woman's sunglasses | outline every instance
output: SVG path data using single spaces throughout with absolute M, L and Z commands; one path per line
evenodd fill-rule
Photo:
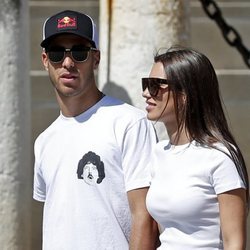
M 70 53 L 71 57 L 75 62 L 80 63 L 86 61 L 88 58 L 90 49 L 91 50 L 97 50 L 96 48 L 81 46 L 73 46 L 71 49 L 62 47 L 60 46 L 54 46 L 49 48 L 45 51 L 48 53 L 49 60 L 54 63 L 61 63 L 65 58 L 66 53 Z
M 156 97 L 162 84 L 167 85 L 168 83 L 167 79 L 158 78 L 154 78 L 150 77 L 152 78 L 142 78 L 142 89 L 144 92 L 147 88 L 152 97 Z

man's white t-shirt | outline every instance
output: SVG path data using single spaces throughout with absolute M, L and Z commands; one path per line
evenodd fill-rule
M 224 192 L 235 189 L 245 187 L 232 160 L 224 153 L 218 150 L 206 147 L 199 146 L 195 141 L 189 144 L 178 146 L 171 146 L 168 141 L 163 141 L 157 144 L 152 154 L 152 182 L 148 192 L 146 201 L 148 210 L 154 219 L 159 223 L 162 230 L 160 237 L 161 245 L 158 250 L 192 250 L 196 249 L 213 250 L 223 249 L 223 244 L 221 234 L 218 202 L 217 195 Z M 218 145 L 224 152 L 228 152 L 225 147 Z
M 131 220 L 126 191 L 149 186 L 151 176 L 149 171 L 146 167 L 151 150 L 151 146 L 157 141 L 154 130 L 142 111 L 111 97 L 106 96 L 95 105 L 79 116 L 70 118 L 60 115 L 37 139 L 35 143 L 35 156 L 34 187 L 33 198 L 44 203 L 43 230 L 43 250 L 127 250 Z

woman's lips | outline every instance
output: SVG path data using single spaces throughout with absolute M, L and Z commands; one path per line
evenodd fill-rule
M 147 112 L 148 112 L 153 109 L 156 105 L 157 104 L 147 101 L 146 104 L 147 104 L 146 108 Z

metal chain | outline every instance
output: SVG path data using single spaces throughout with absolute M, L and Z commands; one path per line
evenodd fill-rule
M 242 56 L 244 61 L 249 68 L 250 68 L 250 52 L 243 43 L 241 38 L 238 32 L 231 26 L 227 24 L 222 15 L 221 11 L 218 6 L 214 0 L 200 0 L 201 3 L 204 10 L 209 17 L 216 22 L 220 29 L 222 33 L 224 38 L 230 46 L 236 47 L 236 48 L 240 53 Z

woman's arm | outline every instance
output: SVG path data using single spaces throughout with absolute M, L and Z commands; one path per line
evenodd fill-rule
M 246 191 L 242 187 L 238 189 L 232 190 L 218 195 L 220 215 L 222 234 L 223 240 L 224 250 L 246 250 L 246 232 L 247 216 L 246 195 Z

